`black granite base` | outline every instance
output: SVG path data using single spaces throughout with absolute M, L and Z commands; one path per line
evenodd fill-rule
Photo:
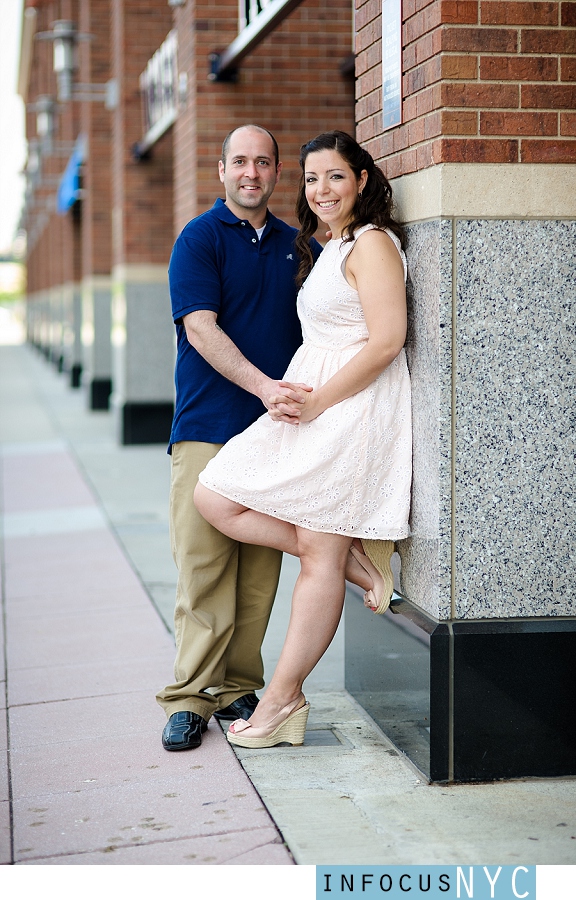
M 168 443 L 170 435 L 174 410 L 173 403 L 126 403 L 122 409 L 121 443 L 125 445 L 131 444 Z
M 92 410 L 108 410 L 110 403 L 110 397 L 112 390 L 112 383 L 111 379 L 93 379 L 89 387 L 89 408 Z
M 73 364 L 70 371 L 70 386 L 73 388 L 78 388 L 81 386 L 82 364 Z
M 394 603 L 401 615 L 378 617 L 368 614 L 359 598 L 351 596 L 346 603 L 346 686 L 384 731 L 432 782 L 469 782 L 528 777 L 563 777 L 576 775 L 576 718 L 574 714 L 574 697 L 576 693 L 576 619 L 525 619 L 458 621 L 438 623 L 404 600 Z

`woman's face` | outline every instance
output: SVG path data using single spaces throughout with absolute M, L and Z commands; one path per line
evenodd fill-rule
M 359 193 L 363 188 L 367 179 L 367 173 L 364 169 L 358 179 L 342 156 L 335 150 L 323 150 L 307 154 L 304 167 L 305 192 L 307 201 L 312 211 L 331 228 L 333 238 L 340 237 L 343 229 L 352 220 L 352 212 Z

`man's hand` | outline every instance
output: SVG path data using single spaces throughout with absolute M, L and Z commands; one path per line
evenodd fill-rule
M 319 415 L 321 411 L 315 401 L 316 395 L 310 386 L 302 384 L 290 384 L 286 382 L 280 382 L 282 388 L 290 387 L 293 390 L 300 391 L 300 399 L 289 404 L 280 395 L 277 400 L 269 409 L 269 414 L 274 421 L 284 422 L 288 424 L 298 425 L 302 422 L 307 422 Z
M 310 386 L 300 383 L 292 383 L 284 381 L 273 382 L 269 381 L 269 390 L 264 394 L 260 394 L 260 398 L 268 410 L 269 414 L 274 421 L 281 421 L 293 424 L 298 424 L 301 408 L 305 402 L 308 392 L 313 391 Z
M 291 420 L 299 417 L 300 405 L 305 401 L 306 392 L 313 390 L 310 386 L 274 380 L 268 377 L 246 359 L 237 347 L 218 325 L 215 312 L 207 310 L 199 310 L 188 314 L 182 319 L 189 342 L 211 366 L 231 381 L 259 398 L 269 412 L 272 408 L 280 415 L 285 415 Z

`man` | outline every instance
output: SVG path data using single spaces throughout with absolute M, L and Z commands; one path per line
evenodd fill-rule
M 161 739 L 167 751 L 198 748 L 212 713 L 219 719 L 249 718 L 259 701 L 254 691 L 264 686 L 261 648 L 279 578 L 281 554 L 273 549 L 238 544 L 217 531 L 199 515 L 192 501 L 198 475 L 225 442 L 244 429 L 282 396 L 279 406 L 287 415 L 297 416 L 304 386 L 278 382 L 302 338 L 297 314 L 295 278 L 299 262 L 293 243 L 297 231 L 272 215 L 266 207 L 281 173 L 276 140 L 265 128 L 247 124 L 231 132 L 224 141 L 218 173 L 225 190 L 225 201 L 217 200 L 212 209 L 188 223 L 176 241 L 170 261 L 169 276 L 173 315 L 177 330 L 176 405 L 169 450 L 172 457 L 170 516 L 172 550 L 179 573 L 175 614 L 176 661 L 174 682 L 156 695 L 169 718 Z M 322 248 L 315 242 L 313 253 L 316 258 Z

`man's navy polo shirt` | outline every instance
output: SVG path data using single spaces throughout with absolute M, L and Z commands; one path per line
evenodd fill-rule
M 280 380 L 302 339 L 296 308 L 295 278 L 299 262 L 294 246 L 296 230 L 269 213 L 265 229 L 260 240 L 248 221 L 238 219 L 219 198 L 212 209 L 189 222 L 176 240 L 169 264 L 169 278 L 173 317 L 177 328 L 176 405 L 170 444 L 185 440 L 213 443 L 224 443 L 247 427 L 266 411 L 260 399 L 239 387 L 214 370 L 189 343 L 181 319 L 190 312 L 206 309 L 216 312 L 219 326 L 249 361 L 271 378 Z M 316 259 L 322 249 L 315 241 L 313 252 Z

